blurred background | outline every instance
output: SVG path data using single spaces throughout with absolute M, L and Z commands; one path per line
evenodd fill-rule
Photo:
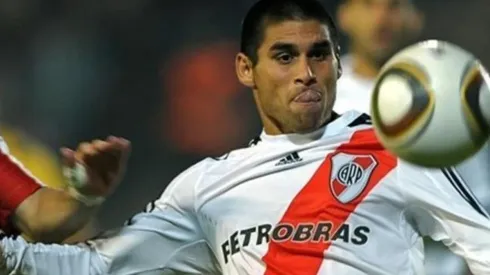
M 108 202 L 100 214 L 100 221 L 105 226 L 118 226 L 130 215 L 144 208 L 148 201 L 157 197 L 173 177 L 193 163 L 207 156 L 219 156 L 233 148 L 246 145 L 261 129 L 250 92 L 238 84 L 234 71 L 234 56 L 238 48 L 241 19 L 254 0 L 188 0 L 184 1 L 158 0 L 0 0 L 0 130 L 14 154 L 42 179 L 57 185 L 61 180 L 57 166 L 59 146 L 73 147 L 82 140 L 105 137 L 110 134 L 124 136 L 133 142 L 133 150 L 127 175 L 121 187 Z M 448 40 L 464 47 L 476 55 L 486 64 L 490 64 L 490 0 L 428 0 L 420 2 L 419 7 L 425 14 L 425 24 L 422 37 Z M 323 1 L 335 13 L 337 1 Z

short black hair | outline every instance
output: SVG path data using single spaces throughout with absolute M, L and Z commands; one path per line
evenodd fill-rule
M 421 4 L 422 4 L 423 0 L 409 0 L 410 3 L 416 8 L 420 8 Z M 352 0 L 338 0 L 337 6 L 340 5 L 345 4 L 351 1 Z
M 250 9 L 246 15 L 242 25 L 240 51 L 249 57 L 254 65 L 258 62 L 258 49 L 263 42 L 265 30 L 269 24 L 279 23 L 284 21 L 295 20 L 317 20 L 321 23 L 327 25 L 334 47 L 337 58 L 339 54 L 338 31 L 332 18 L 323 5 L 318 0 L 258 0 Z

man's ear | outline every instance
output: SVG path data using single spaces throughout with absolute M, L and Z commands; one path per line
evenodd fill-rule
M 340 61 L 339 59 L 338 64 L 337 79 L 338 79 L 342 76 L 343 72 L 342 66 L 340 62 Z
M 243 53 L 238 53 L 235 60 L 235 67 L 238 80 L 244 85 L 248 87 L 253 89 L 255 85 L 253 71 L 253 65 L 249 57 L 247 56 Z
M 337 45 L 336 48 L 335 57 L 337 64 L 337 79 L 338 79 L 342 76 L 343 72 L 341 61 L 340 55 L 341 49 L 340 45 Z

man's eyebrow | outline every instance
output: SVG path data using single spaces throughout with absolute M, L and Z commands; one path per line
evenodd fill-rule
M 296 48 L 292 43 L 282 42 L 275 42 L 269 49 L 269 51 L 292 51 Z
M 297 48 L 293 43 L 285 42 L 277 42 L 270 46 L 269 51 L 293 51 Z M 327 40 L 321 40 L 313 43 L 314 44 L 310 47 L 313 49 L 319 49 L 330 48 L 331 44 L 331 42 Z
M 318 41 L 313 44 L 312 48 L 316 48 L 314 49 L 321 48 L 330 48 L 331 44 L 331 42 L 327 40 L 320 40 L 322 41 Z

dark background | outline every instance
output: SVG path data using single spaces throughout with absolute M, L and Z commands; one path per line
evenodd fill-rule
M 191 164 L 207 156 L 218 156 L 233 148 L 246 145 L 261 129 L 250 92 L 239 85 L 234 74 L 234 56 L 237 51 L 241 20 L 253 0 L 214 0 L 210 1 L 196 0 L 178 1 L 162 0 L 0 0 L 0 111 L 2 123 L 19 129 L 41 142 L 55 153 L 60 146 L 74 146 L 80 141 L 106 137 L 110 134 L 125 136 L 134 143 L 127 176 L 119 189 L 106 205 L 101 214 L 105 226 L 118 226 L 131 214 L 143 208 L 147 202 L 158 197 L 172 178 Z M 476 54 L 487 65 L 490 61 L 490 0 L 428 0 L 422 5 L 427 21 L 424 37 L 449 40 L 462 46 Z M 324 1 L 334 13 L 335 1 Z

